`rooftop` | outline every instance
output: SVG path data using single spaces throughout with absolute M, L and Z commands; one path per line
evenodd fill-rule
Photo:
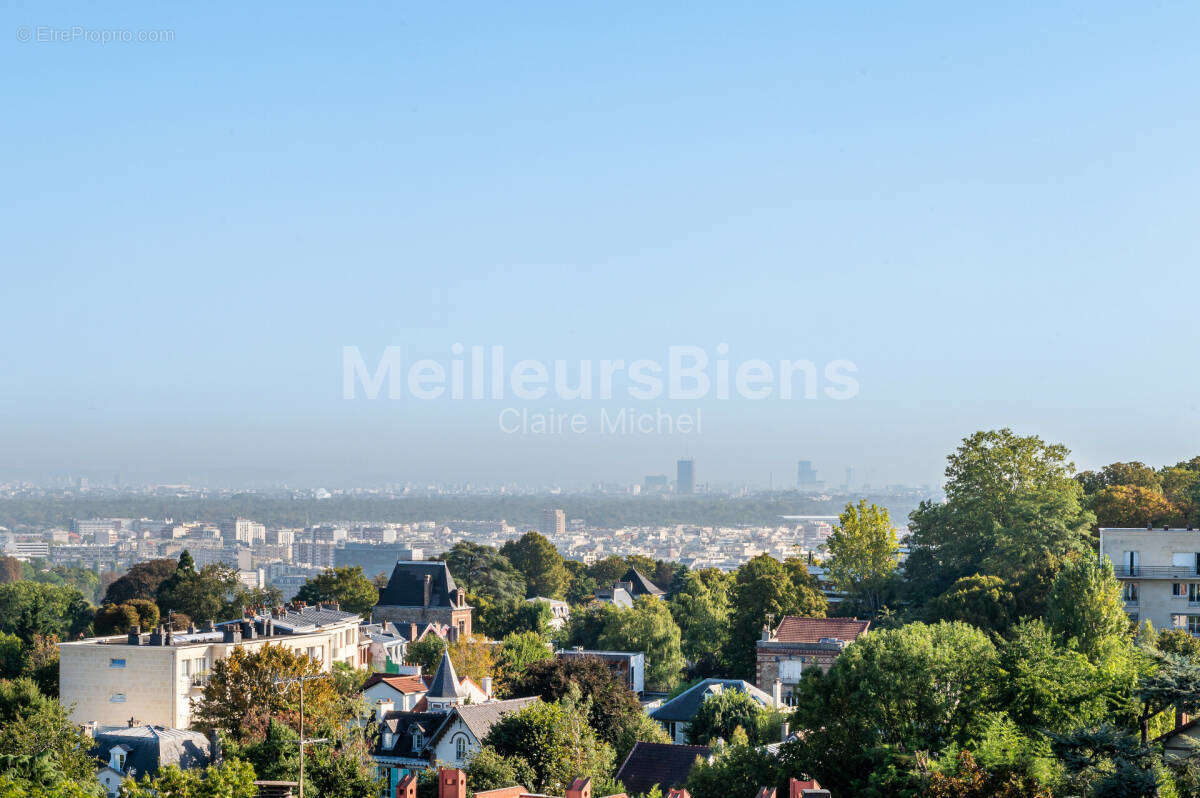
M 647 793 L 656 785 L 660 785 L 664 790 L 685 784 L 697 758 L 707 759 L 712 753 L 708 746 L 679 745 L 638 741 L 634 745 L 615 776 L 628 791 L 635 795 Z

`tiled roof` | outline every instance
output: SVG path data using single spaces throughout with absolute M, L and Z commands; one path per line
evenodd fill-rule
M 773 700 L 771 696 L 753 685 L 742 680 L 726 679 L 706 679 L 666 702 L 650 714 L 651 718 L 663 722 L 690 722 L 705 699 L 719 691 L 733 690 L 746 693 L 763 706 L 770 706 Z
M 697 757 L 707 759 L 712 751 L 706 746 L 677 745 L 660 743 L 637 742 L 617 772 L 616 777 L 632 795 L 647 793 L 656 785 L 660 785 L 664 790 L 685 784 Z
M 817 643 L 823 638 L 832 638 L 851 642 L 868 629 L 870 621 L 842 618 L 811 618 L 795 616 L 784 616 L 775 633 L 778 642 L 797 643 Z
M 424 693 L 428 689 L 423 679 L 419 676 L 407 675 L 396 675 L 381 673 L 373 673 L 363 684 L 363 690 L 380 683 L 384 683 L 401 693 L 407 694 L 412 693 Z
M 424 606 L 425 577 L 429 575 L 431 591 L 429 605 L 435 607 L 453 607 L 452 596 L 458 590 L 445 562 L 400 561 L 396 563 L 386 587 L 381 591 L 378 606 L 395 606 L 418 607 Z

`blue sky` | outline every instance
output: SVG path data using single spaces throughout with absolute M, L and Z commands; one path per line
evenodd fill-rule
M 4 178 L 0 185 L 5 294 L 0 389 L 1 477 L 54 475 L 336 484 L 389 480 L 637 480 L 690 451 L 700 480 L 786 484 L 804 457 L 836 481 L 847 464 L 871 482 L 935 482 L 954 442 L 977 428 L 1007 425 L 1069 444 L 1082 466 L 1125 458 L 1168 463 L 1200 453 L 1194 308 L 1200 277 L 1196 228 L 1200 10 L 1194 3 L 1058 3 L 983 10 L 963 3 L 730 4 L 361 4 L 345 8 L 267 2 L 237 9 L 9 3 L 1 13 Z M 341 347 L 352 344 L 376 359 L 387 345 L 447 360 L 452 343 L 501 345 L 516 358 L 663 358 L 669 344 L 729 345 L 735 357 L 855 362 L 861 391 L 852 401 L 710 403 L 700 436 L 511 436 L 498 431 L 496 402 L 343 401 Z M 174 32 L 170 42 L 37 42 L 39 28 Z

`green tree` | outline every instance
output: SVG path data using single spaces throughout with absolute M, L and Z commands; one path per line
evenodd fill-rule
M 8 679 L 15 678 L 21 674 L 24 654 L 24 642 L 15 635 L 7 633 L 0 633 L 0 678 Z
M 735 736 L 726 745 L 718 745 L 714 751 L 712 761 L 699 758 L 689 774 L 686 787 L 693 798 L 755 798 L 761 786 L 775 786 L 780 779 L 780 762 L 767 750 L 751 744 L 743 731 Z
M 442 638 L 435 634 L 429 634 L 415 642 L 407 644 L 405 651 L 405 660 L 407 664 L 420 666 L 423 673 L 433 676 L 447 647 L 446 641 Z
M 847 504 L 826 544 L 829 556 L 826 566 L 833 581 L 841 588 L 861 597 L 874 614 L 883 606 L 881 586 L 896 570 L 898 563 L 897 557 L 899 549 L 895 530 L 886 509 L 860 499 L 859 505 Z
M 502 756 L 492 746 L 485 746 L 471 758 L 467 768 L 468 787 L 475 793 L 487 790 L 500 789 L 517 785 L 525 786 L 534 782 L 535 775 L 527 762 L 518 756 Z
M 526 597 L 541 596 L 560 599 L 565 595 L 569 575 L 561 555 L 550 541 L 537 532 L 528 532 L 517 540 L 507 542 L 499 550 L 526 579 Z
M 614 756 L 612 748 L 600 740 L 586 721 L 590 713 L 591 698 L 580 698 L 577 689 L 560 703 L 536 702 L 502 718 L 493 726 L 484 742 L 495 749 L 500 756 L 518 758 L 527 763 L 533 784 L 526 785 L 540 792 L 561 794 L 569 783 L 577 777 L 591 777 L 597 793 L 602 794 L 603 787 L 612 783 Z
M 93 612 L 89 604 L 77 589 L 25 581 L 0 585 L 0 632 L 15 634 L 28 644 L 38 635 L 53 635 L 63 639 L 75 639 L 90 628 Z
M 1055 756 L 1062 762 L 1069 776 L 1066 794 L 1102 798 L 1132 798 L 1156 796 L 1163 776 L 1159 755 L 1153 749 L 1115 727 L 1107 724 L 1062 735 L 1050 734 Z
M 621 762 L 636 741 L 670 742 L 662 728 L 647 716 L 636 697 L 602 660 L 594 657 L 567 657 L 541 660 L 530 664 L 509 685 L 508 692 L 512 697 L 537 696 L 548 702 L 558 701 L 569 696 L 574 688 L 591 699 L 587 721 L 601 739 L 613 747 Z
M 930 609 L 931 615 L 938 620 L 962 621 L 982 629 L 1002 633 L 1006 632 L 1013 622 L 1012 612 L 1014 599 L 1008 585 L 999 577 L 976 574 L 958 579 L 948 590 L 932 602 Z
M 1126 527 L 1139 528 L 1164 525 L 1176 526 L 1184 522 L 1185 512 L 1170 501 L 1161 491 L 1141 486 L 1123 484 L 1106 487 L 1091 497 L 1090 505 L 1096 516 L 1096 524 L 1101 527 Z
M 216 563 L 208 565 L 197 571 L 189 554 L 186 549 L 181 555 L 175 574 L 162 582 L 157 592 L 156 601 L 163 614 L 184 613 L 194 622 L 240 617 L 243 609 L 240 599 L 244 594 L 235 569 L 223 564 Z
M 573 610 L 570 619 L 567 629 L 567 640 L 570 645 L 593 651 L 598 648 L 600 638 L 613 615 L 618 612 L 618 608 L 607 602 L 594 602 Z
M 202 694 L 194 706 L 193 725 L 203 731 L 220 730 L 237 742 L 262 739 L 272 718 L 295 728 L 299 725 L 299 688 L 294 685 L 284 687 L 276 682 L 281 679 L 322 674 L 321 665 L 306 655 L 280 645 L 269 644 L 257 649 L 235 648 L 228 657 L 216 659 Z M 344 706 L 331 679 L 315 679 L 304 684 L 306 727 L 309 731 L 341 725 Z
M 366 616 L 379 600 L 379 591 L 375 586 L 364 574 L 361 566 L 329 568 L 323 572 L 307 580 L 297 593 L 296 598 L 314 605 L 323 602 L 337 602 L 343 611 Z
M 827 607 L 824 597 L 815 587 L 804 572 L 804 564 L 798 560 L 793 569 L 766 554 L 760 554 L 738 568 L 733 593 L 731 627 L 726 659 L 734 674 L 744 678 L 753 676 L 755 665 L 755 647 L 770 616 L 777 624 L 784 615 L 797 615 L 809 617 L 825 617 Z
M 1100 561 L 1088 556 L 1067 564 L 1055 580 L 1049 597 L 1046 618 L 1048 625 L 1065 639 L 1070 646 L 1084 654 L 1093 663 L 1098 662 L 1116 645 L 1124 645 L 1130 623 L 1124 609 L 1120 584 L 1115 578 L 1111 561 L 1106 556 Z
M 183 770 L 174 765 L 168 765 L 160 769 L 152 776 L 146 776 L 137 781 L 127 780 L 121 784 L 120 798 L 256 798 L 259 789 L 254 783 L 256 776 L 253 768 L 249 763 L 236 759 L 229 759 L 217 765 L 213 765 L 201 771 L 197 769 Z
M 632 609 L 622 609 L 611 615 L 598 641 L 601 648 L 609 650 L 644 652 L 646 663 L 646 683 L 662 690 L 669 690 L 678 683 L 685 663 L 682 656 L 680 631 L 665 602 L 656 597 L 642 596 L 635 601 Z
M 707 698 L 701 703 L 688 728 L 688 743 L 695 745 L 707 745 L 717 739 L 731 740 L 735 729 L 742 729 L 752 742 L 761 744 L 772 741 L 757 739 L 761 716 L 765 710 L 747 693 L 737 690 L 725 690 Z
M 504 679 L 508 682 L 518 677 L 530 664 L 554 657 L 548 639 L 535 632 L 527 631 L 510 633 L 502 641 L 499 652 L 499 666 Z
M 153 600 L 161 583 L 174 574 L 178 566 L 178 561 L 169 558 L 152 560 L 135 564 L 123 575 L 110 584 L 104 593 L 103 604 L 124 604 L 133 599 L 142 599 Z
M 466 541 L 459 541 L 439 558 L 445 562 L 457 584 L 472 595 L 494 603 L 522 600 L 526 597 L 526 579 L 500 551 L 491 547 Z
M 682 653 L 690 663 L 701 663 L 700 669 L 707 675 L 721 670 L 720 654 L 727 647 L 729 638 L 731 578 L 717 569 L 690 570 L 667 604 L 676 623 L 680 627 Z
M 1072 476 L 1074 469 L 1065 446 L 1048 444 L 1035 436 L 1020 437 L 1008 429 L 975 433 L 966 439 L 948 459 L 945 503 L 924 502 L 910 515 L 911 553 L 904 569 L 913 599 L 922 603 L 945 591 L 958 578 L 976 573 L 997 576 L 1016 587 L 1017 614 L 1041 615 L 1049 584 L 1062 562 L 1085 551 L 1094 517 L 1081 506 L 1082 486 Z
M 1101 722 L 1109 712 L 1109 697 L 1106 673 L 1094 665 L 1080 652 L 1060 645 L 1042 619 L 1024 619 L 1013 627 L 1010 639 L 1003 641 L 999 648 L 999 664 L 1003 675 L 998 684 L 998 703 L 1018 725 L 1027 730 L 1049 730 L 1062 733 Z
M 987 634 L 964 623 L 940 623 L 932 625 L 914 623 L 895 630 L 872 631 L 859 637 L 834 662 L 827 674 L 811 669 L 795 690 L 797 709 L 792 719 L 803 738 L 796 746 L 815 777 L 835 794 L 860 794 L 876 762 L 874 752 L 887 748 L 909 751 L 938 751 L 950 744 L 965 744 L 978 729 L 987 709 L 993 704 L 999 671 L 997 651 Z
M 96 613 L 93 624 L 93 630 L 95 635 L 102 636 L 127 633 L 130 628 L 139 624 L 140 619 L 136 608 L 128 604 L 111 604 L 101 606 Z
M 11 680 L 0 680 L 0 752 L 9 755 L 34 758 L 41 757 L 47 765 L 67 779 L 78 781 L 93 781 L 95 773 L 95 761 L 88 755 L 89 741 L 70 720 L 67 711 L 60 702 L 41 693 L 36 684 L 27 677 Z

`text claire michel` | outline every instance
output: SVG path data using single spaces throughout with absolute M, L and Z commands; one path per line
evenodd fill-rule
M 686 435 L 702 433 L 702 413 L 700 408 L 687 412 L 670 413 L 659 408 L 652 412 L 628 408 L 612 410 L 601 408 L 598 415 L 598 433 L 609 435 Z M 499 412 L 498 420 L 500 429 L 504 434 L 543 435 L 585 434 L 592 431 L 592 421 L 586 414 L 578 412 L 570 413 L 552 409 L 535 411 L 510 407 Z

